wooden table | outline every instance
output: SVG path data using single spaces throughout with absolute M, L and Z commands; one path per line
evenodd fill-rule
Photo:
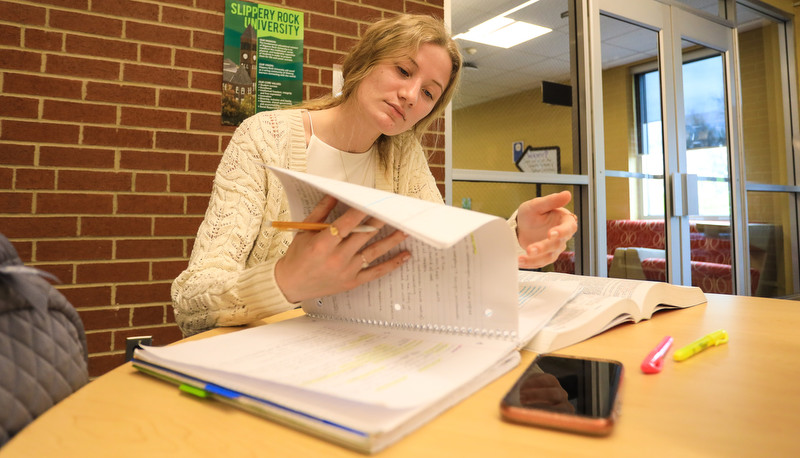
M 505 423 L 499 417 L 498 402 L 535 355 L 524 351 L 521 365 L 378 455 L 382 457 L 459 456 L 677 456 L 800 456 L 800 302 L 711 294 L 708 304 L 689 309 L 658 313 L 652 320 L 634 325 L 622 325 L 588 341 L 566 348 L 559 353 L 616 359 L 624 363 L 626 370 L 622 388 L 621 416 L 611 436 L 598 438 Z M 85 386 L 37 419 L 0 450 L 0 457 L 69 456 L 237 456 L 363 456 L 348 450 L 213 401 L 181 395 L 176 387 L 139 373 L 127 363 Z M 710 349 L 681 363 L 667 359 L 662 374 L 644 375 L 638 367 L 644 357 L 666 334 L 675 337 L 675 349 L 721 327 L 730 333 L 730 343 Z M 210 331 L 207 335 L 232 331 L 226 329 Z

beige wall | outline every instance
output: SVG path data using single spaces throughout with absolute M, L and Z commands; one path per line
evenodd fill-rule
M 537 88 L 485 103 L 454 111 L 454 129 L 458 129 L 459 135 L 454 137 L 453 167 L 509 171 L 517 171 L 512 159 L 512 141 L 523 141 L 526 146 L 559 146 L 561 150 L 561 160 L 562 170 L 572 170 L 572 128 L 571 111 L 569 107 L 550 105 L 542 103 L 541 89 Z

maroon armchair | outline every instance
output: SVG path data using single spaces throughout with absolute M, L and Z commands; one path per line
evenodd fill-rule
M 607 245 L 607 264 L 610 273 L 614 262 L 614 256 L 626 251 L 644 249 L 640 254 L 647 257 L 636 258 L 636 268 L 640 270 L 637 276 L 626 275 L 627 278 L 637 278 L 656 281 L 666 281 L 666 260 L 663 252 L 665 248 L 666 234 L 663 220 L 608 220 L 606 225 Z M 699 286 L 704 292 L 731 294 L 733 290 L 732 261 L 730 239 L 705 236 L 693 223 L 690 227 L 691 262 L 692 282 L 694 286 Z M 564 251 L 554 263 L 554 269 L 559 272 L 574 273 L 574 252 Z M 756 293 L 760 277 L 760 271 L 751 268 L 752 295 Z M 652 256 L 660 251 L 660 255 Z

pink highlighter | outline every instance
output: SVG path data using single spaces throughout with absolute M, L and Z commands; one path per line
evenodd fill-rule
M 646 374 L 653 374 L 658 373 L 662 370 L 665 356 L 673 342 L 673 338 L 670 336 L 666 336 L 648 355 L 641 364 L 641 370 Z

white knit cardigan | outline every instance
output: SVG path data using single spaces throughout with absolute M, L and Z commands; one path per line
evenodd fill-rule
M 281 182 L 265 166 L 275 166 L 306 172 L 307 159 L 304 124 L 301 110 L 280 110 L 260 113 L 245 120 L 234 133 L 217 169 L 208 209 L 199 228 L 187 269 L 174 280 L 171 291 L 176 320 L 185 335 L 190 335 L 218 326 L 243 325 L 294 308 L 300 304 L 288 302 L 276 283 L 274 272 L 276 262 L 284 255 L 293 237 L 291 233 L 277 231 L 266 225 L 265 221 L 288 219 L 288 206 Z M 387 159 L 388 168 L 376 160 L 376 188 L 429 201 L 442 202 L 442 198 L 431 173 L 423 150 L 419 142 L 408 133 L 401 149 Z

